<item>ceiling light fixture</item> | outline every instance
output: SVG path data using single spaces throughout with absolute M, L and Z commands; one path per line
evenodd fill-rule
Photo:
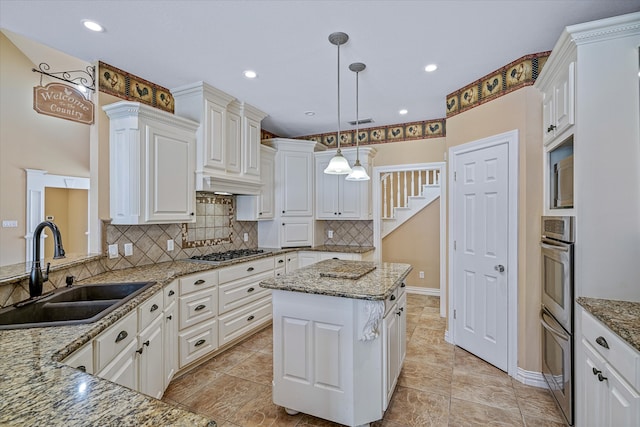
M 243 72 L 244 76 L 249 79 L 253 79 L 257 78 L 257 74 L 255 71 L 251 70 L 247 70 Z
M 428 72 L 432 72 L 436 70 L 437 70 L 438 66 L 435 64 L 430 64 L 426 66 L 425 67 L 425 71 Z
M 406 109 L 401 109 L 400 111 L 399 109 L 399 114 L 402 115 L 406 115 L 408 112 L 408 110 Z
M 85 27 L 86 28 L 92 31 L 97 32 L 104 32 L 105 30 L 103 26 L 96 22 L 91 20 L 83 20 L 82 22 Z
M 351 71 L 355 72 L 356 76 L 356 130 L 355 134 L 356 140 L 356 160 L 352 169 L 352 172 L 344 179 L 351 181 L 365 181 L 370 179 L 370 178 L 365 169 L 361 164 L 359 158 L 359 141 L 360 137 L 359 130 L 359 72 L 363 71 L 367 66 L 363 63 L 353 63 L 348 67 Z
M 337 151 L 333 158 L 330 161 L 324 172 L 326 174 L 345 175 L 351 173 L 352 171 L 345 157 L 342 155 L 340 147 L 341 138 L 340 127 L 340 45 L 344 44 L 348 41 L 349 37 L 346 33 L 340 32 L 336 32 L 329 35 L 329 42 L 337 46 L 337 113 L 338 119 L 337 142 Z
M 315 114 L 315 112 L 313 111 L 306 111 L 303 113 L 307 116 L 314 116 Z

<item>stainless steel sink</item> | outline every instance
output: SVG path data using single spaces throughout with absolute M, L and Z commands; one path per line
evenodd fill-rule
M 58 289 L 51 294 L 33 302 L 21 303 L 0 310 L 0 330 L 70 325 L 90 323 L 95 322 L 152 286 L 156 282 L 133 282 L 129 283 L 92 284 L 68 288 Z

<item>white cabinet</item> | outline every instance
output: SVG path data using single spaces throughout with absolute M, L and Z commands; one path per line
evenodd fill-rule
M 179 346 L 178 339 L 178 305 L 176 302 L 172 302 L 166 306 L 163 314 L 164 316 L 164 388 L 166 389 L 173 378 L 179 367 L 178 350 Z
M 383 409 L 386 410 L 396 386 L 404 360 L 406 353 L 406 296 L 404 284 L 398 288 L 385 302 L 386 309 L 385 316 L 383 320 L 383 363 L 385 367 L 384 388 L 385 394 L 383 403 Z
M 180 87 L 172 90 L 175 100 L 175 114 L 200 122 L 197 135 L 196 182 L 196 190 L 215 191 L 224 191 L 241 194 L 260 194 L 260 122 L 267 114 L 203 82 L 196 83 Z
M 262 144 L 260 148 L 261 153 L 260 158 L 260 174 L 262 186 L 259 196 L 241 195 L 236 196 L 236 207 L 237 213 L 235 218 L 239 221 L 251 221 L 273 219 L 275 210 L 274 187 L 275 161 L 275 150 Z
M 550 143 L 575 123 L 575 49 L 571 52 L 568 52 L 562 63 L 557 66 L 554 77 L 539 88 L 543 91 L 543 141 L 545 145 Z
M 311 141 L 276 138 L 264 142 L 276 149 L 275 160 L 275 179 L 274 183 L 275 201 L 275 213 L 273 221 L 261 221 L 258 225 L 259 247 L 283 247 L 312 246 L 314 236 L 314 159 L 313 155 L 314 149 L 324 149 L 315 142 Z
M 66 358 L 62 363 L 90 374 L 94 374 L 93 353 L 93 342 L 89 342 L 73 353 Z
M 190 222 L 195 221 L 194 210 L 195 196 L 194 185 L 195 151 L 197 123 L 139 103 L 131 102 L 119 102 L 102 107 L 110 119 L 110 213 L 113 224 L 144 224 Z
M 628 345 L 586 311 L 582 311 L 582 331 L 580 363 L 581 367 L 577 370 L 579 377 L 577 409 L 578 408 L 579 425 L 589 427 L 632 427 L 640 424 L 640 395 L 638 391 L 640 380 L 640 354 Z
M 153 322 L 144 330 L 138 335 L 138 348 L 136 352 L 138 355 L 138 366 L 139 378 L 138 391 L 150 396 L 160 399 L 164 392 L 165 387 L 164 380 L 164 352 L 165 348 L 164 339 L 164 320 L 163 316 L 157 316 Z
M 316 173 L 316 219 L 329 220 L 368 220 L 372 218 L 371 189 L 371 181 L 349 181 L 345 179 L 346 175 L 331 175 L 323 172 L 336 152 L 330 152 L 315 153 Z M 360 148 L 360 160 L 362 165 L 371 176 L 371 162 L 377 150 L 370 147 Z M 351 165 L 355 164 L 356 154 L 355 149 L 343 149 L 342 153 Z
M 292 252 L 285 254 L 286 264 L 286 273 L 289 273 L 298 269 L 299 267 L 299 260 L 298 253 L 296 252 Z

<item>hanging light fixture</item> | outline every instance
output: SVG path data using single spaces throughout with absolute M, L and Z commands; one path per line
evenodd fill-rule
M 363 71 L 367 66 L 363 63 L 353 63 L 348 67 L 351 71 L 355 72 L 356 76 L 356 134 L 355 132 L 356 140 L 356 160 L 351 173 L 344 179 L 351 181 L 365 181 L 370 179 L 365 169 L 361 164 L 359 158 L 359 87 L 359 72 Z
M 351 173 L 352 171 L 345 157 L 342 155 L 340 147 L 341 138 L 340 127 L 340 45 L 344 44 L 348 41 L 349 37 L 346 33 L 340 32 L 336 32 L 329 35 L 329 42 L 337 46 L 337 111 L 338 119 L 337 142 L 337 152 L 323 172 L 327 174 L 344 175 Z

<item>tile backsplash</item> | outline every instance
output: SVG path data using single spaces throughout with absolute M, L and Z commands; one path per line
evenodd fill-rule
M 373 246 L 373 220 L 344 221 L 322 221 L 324 226 L 324 245 L 337 245 L 360 246 Z M 333 231 L 333 238 L 328 238 L 328 230 Z

